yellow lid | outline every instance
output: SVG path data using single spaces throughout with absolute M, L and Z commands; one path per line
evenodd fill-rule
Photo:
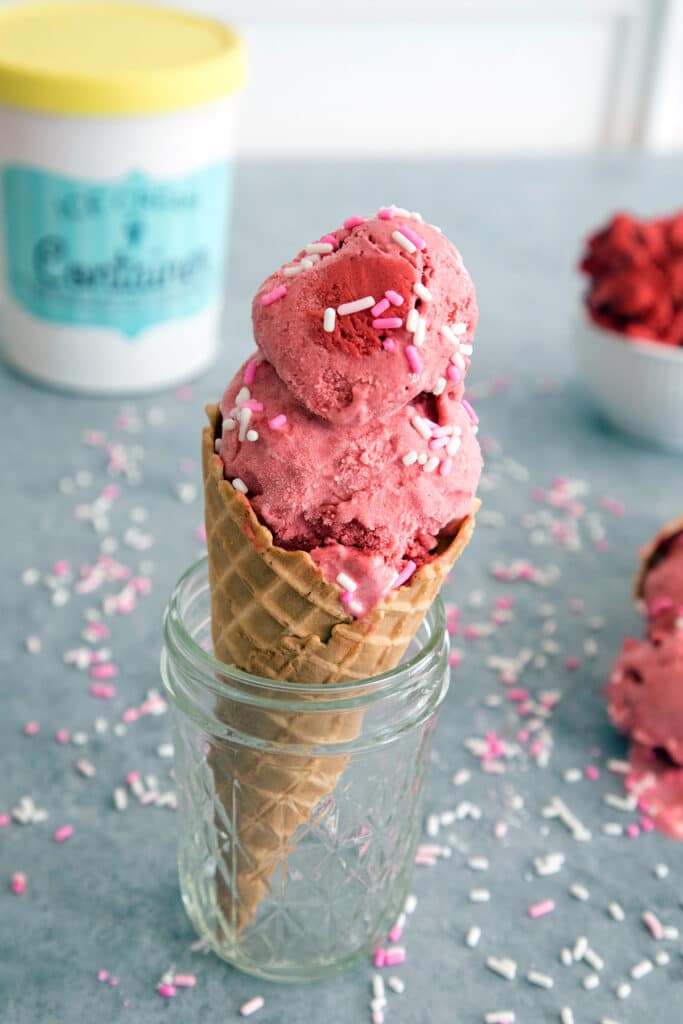
M 241 40 L 235 32 L 220 22 L 146 5 L 103 2 L 60 2 L 23 5 L 0 9 L 0 104 L 68 115 L 113 115 L 154 113 L 196 106 L 218 99 L 239 88 L 244 78 L 245 58 Z

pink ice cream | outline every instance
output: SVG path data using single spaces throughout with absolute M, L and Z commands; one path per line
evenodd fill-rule
M 264 282 L 253 301 L 253 322 L 258 351 L 240 370 L 223 395 L 221 409 L 224 419 L 220 451 L 227 479 L 244 492 L 280 547 L 308 550 L 327 580 L 340 582 L 349 612 L 359 617 L 435 553 L 439 538 L 451 535 L 473 508 L 482 462 L 476 435 L 476 416 L 462 395 L 477 315 L 475 290 L 456 250 L 441 233 L 410 214 L 390 208 L 369 219 L 357 218 L 310 246 Z
M 631 771 L 626 783 L 629 790 L 640 797 L 640 806 L 661 830 L 683 841 L 683 534 L 679 533 L 655 543 L 641 587 L 647 623 L 647 636 L 641 641 L 627 637 L 612 669 L 606 692 L 609 714 L 616 725 L 634 741 L 629 755 Z

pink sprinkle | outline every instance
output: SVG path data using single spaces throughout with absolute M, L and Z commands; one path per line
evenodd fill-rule
M 132 785 L 140 780 L 140 772 L 135 770 L 130 772 L 126 775 L 125 780 L 128 785 Z
M 463 658 L 462 652 L 456 649 L 451 651 L 449 658 L 449 666 L 454 668 L 458 667 L 461 663 Z
M 259 412 L 263 411 L 263 404 L 255 399 L 250 399 L 240 403 L 239 402 L 240 408 L 245 408 L 249 409 L 254 412 Z
M 598 767 L 594 765 L 589 765 L 585 768 L 584 773 L 585 777 L 591 781 L 597 781 L 600 777 L 600 771 Z
M 479 419 L 471 405 L 467 400 L 463 398 L 461 403 L 472 423 L 476 426 L 479 422 Z
M 508 690 L 507 693 L 508 700 L 513 701 L 523 701 L 529 699 L 530 694 L 528 690 L 523 688 L 514 688 Z
M 66 560 L 60 560 L 55 563 L 53 567 L 53 571 L 54 575 L 62 577 L 68 575 L 71 571 L 71 567 L 70 563 Z
M 470 624 L 464 628 L 463 634 L 466 639 L 478 639 L 479 635 L 479 631 L 476 625 Z
M 165 998 L 171 998 L 175 997 L 176 993 L 176 987 L 172 984 L 158 984 L 157 989 L 159 995 Z
M 70 739 L 70 735 L 68 731 L 64 729 L 58 729 L 55 734 L 55 741 L 61 745 L 65 745 L 69 743 Z
M 632 838 L 633 839 L 638 837 L 640 833 L 639 826 L 634 823 L 632 823 L 627 826 L 625 831 L 628 838 Z
M 88 624 L 88 631 L 94 635 L 98 639 L 104 639 L 108 637 L 110 632 L 108 626 L 101 622 L 93 622 Z
M 389 308 L 391 304 L 387 296 L 386 297 L 377 302 L 372 308 L 370 312 L 373 317 L 379 317 L 383 313 Z
M 496 838 L 501 839 L 506 836 L 508 831 L 508 827 L 506 823 L 502 822 L 497 822 L 494 828 L 494 834 Z
M 12 877 L 11 886 L 12 891 L 16 894 L 22 894 L 26 891 L 27 885 L 27 877 L 25 873 L 21 872 L 15 872 Z
M 348 230 L 350 230 L 365 223 L 365 218 L 361 216 L 353 216 L 346 219 L 343 223 L 343 227 Z
M 137 593 L 147 595 L 151 592 L 152 586 L 152 582 L 150 576 L 135 576 L 130 580 L 130 584 Z
M 116 666 L 111 663 L 105 663 L 103 664 L 98 664 L 91 668 L 90 673 L 91 678 L 99 680 L 111 679 L 116 677 L 118 673 Z
M 287 422 L 287 416 L 283 414 L 279 414 L 274 417 L 268 421 L 269 428 L 275 431 L 279 431 L 283 429 Z
M 384 350 L 390 352 L 394 352 L 396 347 L 393 339 L 387 338 L 382 342 L 382 346 Z
M 377 215 L 380 219 L 385 220 L 392 220 L 395 216 L 395 212 L 394 208 L 390 207 L 384 207 L 379 210 Z
M 284 285 L 279 285 L 261 297 L 261 302 L 263 306 L 269 306 L 283 297 L 287 294 L 287 287 Z
M 403 928 L 400 924 L 395 924 L 390 931 L 388 935 L 389 941 L 394 943 L 400 941 L 403 934 Z
M 404 303 L 404 297 L 394 290 L 390 289 L 385 292 L 385 297 L 392 305 L 396 306 L 400 306 Z
M 514 606 L 514 598 L 510 596 L 503 596 L 496 598 L 494 604 L 495 608 L 504 610 L 509 609 Z
M 655 826 L 654 821 L 648 817 L 644 816 L 639 819 L 639 825 L 642 831 L 646 832 L 650 832 L 654 830 Z
M 449 380 L 455 383 L 459 383 L 461 379 L 461 374 L 457 367 L 450 362 L 447 368 L 446 374 Z
M 423 367 L 417 349 L 414 345 L 407 345 L 405 351 L 406 357 L 412 372 L 418 374 L 422 372 Z
M 418 250 L 424 250 L 426 247 L 426 243 L 424 239 L 408 226 L 402 224 L 400 227 L 400 231 L 415 245 Z
M 580 662 L 578 658 L 573 656 L 566 658 L 565 663 L 567 670 L 572 671 L 577 670 L 580 666 Z
M 132 707 L 127 709 L 123 711 L 122 719 L 124 723 L 128 724 L 136 722 L 140 717 L 138 709 Z
M 405 583 L 415 572 L 417 567 L 415 561 L 409 560 L 401 571 L 394 582 L 392 589 L 396 589 Z
M 173 979 L 173 983 L 176 987 L 189 988 L 196 986 L 196 977 L 191 974 L 176 974 Z
M 380 968 L 385 966 L 385 962 L 386 952 L 382 947 L 378 947 L 374 950 L 373 957 L 373 964 L 375 968 Z
M 648 606 L 647 611 L 648 617 L 655 617 L 664 611 L 666 611 L 672 608 L 674 603 L 672 599 L 668 597 L 661 597 Z
M 114 698 L 116 695 L 116 687 L 112 684 L 104 682 L 94 682 L 90 688 L 90 695 L 96 698 L 109 700 Z
M 384 962 L 384 966 L 393 966 L 401 964 L 405 962 L 406 956 L 405 950 L 401 947 L 397 947 L 393 949 L 388 949 L 385 953 Z
M 593 545 L 595 551 L 599 553 L 606 553 L 609 549 L 609 545 L 607 539 L 601 538 L 603 539 L 596 540 Z
M 111 976 L 109 979 L 109 984 L 114 987 L 118 986 L 120 982 L 119 978 L 115 976 Z
M 525 743 L 528 741 L 530 734 L 528 729 L 520 729 L 517 733 L 517 738 L 520 743 Z
M 204 523 L 198 525 L 195 529 L 194 533 L 195 539 L 201 542 L 206 542 L 207 539 L 206 528 Z
M 453 458 L 449 456 L 440 464 L 439 470 L 439 475 L 444 476 L 448 475 L 451 471 L 453 466 Z
M 109 975 L 107 971 L 103 969 L 99 969 L 97 976 L 97 980 L 101 982 L 108 981 Z
M 56 830 L 53 836 L 54 841 L 60 843 L 70 839 L 73 835 L 75 831 L 73 825 L 65 825 Z
M 332 234 L 328 234 L 323 236 L 320 240 L 321 242 L 331 244 L 336 248 L 338 244 L 336 236 Z
M 257 368 L 259 364 L 257 360 L 250 360 L 247 364 L 244 374 L 244 383 L 247 387 L 251 387 L 254 382 Z
M 24 731 L 25 735 L 30 736 L 34 736 L 38 734 L 40 730 L 40 726 L 39 722 L 33 720 L 26 723 L 24 727 Z
M 546 899 L 528 907 L 528 916 L 534 919 L 550 914 L 555 910 L 555 902 L 551 899 Z
M 9 826 L 11 821 L 10 815 L 7 813 L 2 813 L 0 816 L 0 828 L 4 828 Z
M 108 501 L 115 501 L 119 496 L 120 490 L 117 484 L 108 484 L 103 489 L 101 493 L 101 497 Z
M 403 322 L 401 318 L 397 317 L 390 317 L 386 318 L 378 318 L 373 320 L 372 323 L 373 328 L 380 330 L 387 329 L 396 329 L 401 327 Z

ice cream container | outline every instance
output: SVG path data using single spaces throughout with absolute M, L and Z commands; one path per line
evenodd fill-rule
M 0 339 L 6 359 L 19 370 L 45 383 L 91 393 L 137 392 L 167 386 L 198 373 L 211 362 L 217 348 L 225 279 L 225 252 L 232 179 L 234 101 L 244 75 L 244 54 L 238 35 L 222 23 L 146 5 L 61 3 L 8 7 L 0 13 Z
M 586 384 L 596 402 L 609 420 L 626 433 L 647 443 L 670 450 L 683 452 L 683 349 L 646 340 L 640 341 L 597 326 L 584 311 L 577 322 L 575 340 L 579 365 Z

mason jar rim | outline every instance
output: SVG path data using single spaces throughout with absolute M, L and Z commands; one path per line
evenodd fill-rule
M 338 706 L 348 706 L 347 701 L 363 703 L 391 695 L 402 688 L 401 683 L 410 684 L 416 675 L 420 674 L 439 653 L 446 636 L 446 616 L 443 602 L 438 594 L 425 616 L 425 620 L 431 617 L 429 636 L 414 656 L 390 670 L 364 679 L 320 684 L 313 684 L 289 680 L 279 680 L 251 674 L 218 659 L 198 644 L 185 625 L 181 602 L 190 582 L 200 577 L 208 582 L 208 558 L 204 556 L 188 568 L 178 580 L 172 592 L 163 616 L 163 632 L 167 651 L 178 654 L 195 669 L 199 668 L 203 677 L 202 683 L 222 697 L 229 695 L 246 703 L 262 704 L 271 702 L 261 691 L 280 694 L 280 700 L 288 693 L 294 701 L 301 695 L 328 698 L 320 703 L 320 711 L 330 711 L 330 702 L 339 701 Z M 233 689 L 229 683 L 230 678 L 248 686 L 253 693 Z M 317 705 L 305 701 L 306 711 L 314 711 Z

